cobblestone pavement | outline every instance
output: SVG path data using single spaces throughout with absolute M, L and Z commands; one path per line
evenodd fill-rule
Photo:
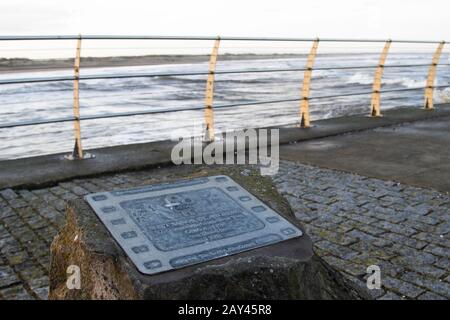
M 297 217 L 303 224 L 314 242 L 316 252 L 325 260 L 361 286 L 366 286 L 367 266 L 378 265 L 381 269 L 383 289 L 370 292 L 376 299 L 450 299 L 450 196 L 433 191 L 331 170 L 319 168 L 283 161 L 275 180 L 280 192 L 288 199 Z
M 275 180 L 279 189 L 287 198 L 314 241 L 316 252 L 332 265 L 360 285 L 365 285 L 366 267 L 376 264 L 381 267 L 383 289 L 371 293 L 379 299 L 450 299 L 450 196 L 441 195 L 435 191 L 420 189 L 355 175 L 282 161 L 280 171 Z M 146 184 L 151 178 L 153 170 L 124 173 L 60 183 L 54 187 L 32 190 L 0 190 L 0 299 L 46 299 L 48 292 L 49 246 L 58 229 L 65 221 L 64 213 L 65 201 L 98 191 L 127 188 Z

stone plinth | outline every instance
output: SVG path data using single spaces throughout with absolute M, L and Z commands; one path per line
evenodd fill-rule
M 154 178 L 148 184 L 187 178 L 225 174 L 229 176 L 265 203 L 303 231 L 304 236 L 234 255 L 151 276 L 140 273 L 111 236 L 88 204 L 83 200 L 70 201 L 67 206 L 67 223 L 55 239 L 51 248 L 52 254 L 50 276 L 50 299 L 364 299 L 370 297 L 355 287 L 340 274 L 314 254 L 311 241 L 300 224 L 296 221 L 288 203 L 279 194 L 269 178 L 261 177 L 258 172 L 245 167 L 188 167 L 173 168 L 170 179 L 166 178 L 168 172 L 159 173 L 156 169 Z M 68 277 L 67 268 L 71 265 L 79 266 L 81 271 L 81 289 L 67 289 L 66 282 Z

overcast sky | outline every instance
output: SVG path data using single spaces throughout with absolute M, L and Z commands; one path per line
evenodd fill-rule
M 450 39 L 450 21 L 448 17 L 450 6 L 446 0 L 316 0 L 312 1 L 290 0 L 226 0 L 221 1 L 207 0 L 82 0 L 73 1 L 61 0 L 1 0 L 0 5 L 0 29 L 2 34 L 43 34 L 86 33 L 151 34 L 209 35 L 214 34 L 248 36 L 288 36 L 311 37 L 315 36 L 328 37 L 376 37 L 439 39 Z
M 60 0 L 0 0 L 0 33 L 4 35 L 75 34 L 122 34 L 254 36 L 307 37 L 382 38 L 406 39 L 450 40 L 449 1 L 441 0 L 301 0 L 171 0 L 78 0 L 74 1 Z

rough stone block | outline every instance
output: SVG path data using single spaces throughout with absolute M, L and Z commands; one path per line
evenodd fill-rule
M 85 201 L 79 199 L 67 203 L 67 222 L 53 242 L 51 247 L 50 288 L 49 299 L 371 299 L 367 293 L 346 279 L 324 261 L 314 254 L 311 241 L 306 233 L 301 237 L 245 252 L 167 272 L 149 276 L 140 273 L 110 235 L 90 207 Z M 299 224 L 286 200 L 279 195 L 269 178 L 261 177 L 255 170 L 242 174 L 244 168 L 234 166 L 211 168 L 189 166 L 174 169 L 170 180 L 225 174 L 229 176 L 284 217 L 304 231 L 303 227 Z M 69 290 L 66 285 L 67 277 L 67 268 L 71 265 L 78 265 L 81 270 L 81 290 Z M 166 182 L 167 178 L 155 172 L 150 183 Z

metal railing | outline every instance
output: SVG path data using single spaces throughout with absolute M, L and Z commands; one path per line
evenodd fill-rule
M 450 85 L 434 86 L 438 65 L 444 65 L 449 66 L 450 64 L 438 64 L 446 42 L 407 40 L 342 39 L 275 38 L 239 37 L 192 37 L 164 36 L 79 35 L 66 35 L 62 36 L 0 36 L 0 41 L 77 40 L 74 68 L 74 76 L 10 79 L 0 80 L 0 85 L 49 82 L 73 81 L 73 116 L 46 120 L 26 121 L 0 124 L 0 129 L 65 122 L 73 122 L 74 126 L 75 147 L 71 159 L 84 159 L 90 156 L 83 152 L 81 134 L 81 121 L 101 119 L 183 111 L 204 110 L 206 127 L 205 140 L 210 141 L 214 140 L 214 110 L 241 106 L 270 104 L 292 102 L 300 102 L 299 111 L 299 125 L 303 128 L 310 128 L 309 107 L 309 102 L 314 100 L 363 95 L 372 95 L 370 116 L 375 117 L 381 116 L 380 102 L 382 93 L 404 92 L 409 91 L 424 90 L 424 110 L 434 110 L 433 95 L 436 88 L 446 88 Z M 209 70 L 204 72 L 115 74 L 80 76 L 81 40 L 178 40 L 215 41 L 210 57 Z M 80 116 L 79 89 L 79 82 L 84 81 L 105 79 L 167 77 L 172 76 L 199 76 L 207 75 L 205 95 L 205 105 L 196 107 L 163 109 L 85 116 Z M 312 42 L 312 47 L 308 56 L 305 68 L 245 70 L 216 71 L 217 60 L 221 41 L 260 41 L 283 42 Z M 270 100 L 214 105 L 214 87 L 215 75 L 223 74 L 270 73 L 274 72 L 305 72 L 299 98 L 292 99 Z M 375 43 L 385 43 L 378 65 L 350 66 L 313 68 L 320 42 Z M 310 90 L 314 70 L 348 70 L 352 69 L 375 69 L 375 73 L 372 91 L 310 97 Z M 438 46 L 433 56 L 431 64 L 384 65 L 392 43 L 427 44 L 434 44 Z M 387 68 L 401 68 L 422 67 L 429 66 L 426 87 L 381 90 L 383 71 Z

